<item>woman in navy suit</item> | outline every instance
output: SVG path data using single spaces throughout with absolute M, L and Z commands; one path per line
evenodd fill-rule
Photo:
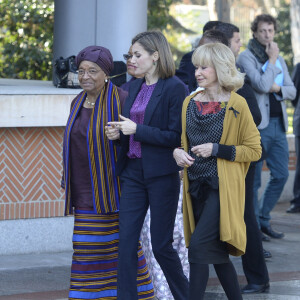
M 151 222 L 150 228 L 153 253 L 163 271 L 175 300 L 187 300 L 188 282 L 183 272 L 180 260 L 177 253 L 172 246 L 174 225 L 180 188 L 179 169 L 172 155 L 174 148 L 179 147 L 181 140 L 181 110 L 183 101 L 185 97 L 185 88 L 182 82 L 174 77 L 175 67 L 170 48 L 166 39 L 160 31 L 151 31 L 138 34 L 132 41 L 132 52 L 131 63 L 135 69 L 135 75 L 144 74 L 144 78 L 135 80 L 130 86 L 129 95 L 125 102 L 120 122 L 109 122 L 105 132 L 110 140 L 120 139 L 121 145 L 117 163 L 117 173 L 121 179 L 120 222 L 119 256 L 118 265 L 118 300 L 137 300 L 136 275 L 137 263 L 139 258 L 136 253 L 141 230 L 149 206 L 150 206 Z

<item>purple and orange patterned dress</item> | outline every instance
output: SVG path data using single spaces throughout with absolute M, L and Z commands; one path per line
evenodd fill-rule
M 86 299 L 100 299 L 113 300 L 117 299 L 117 273 L 119 230 L 119 202 L 120 190 L 119 181 L 114 172 L 117 153 L 117 148 L 115 144 L 107 139 L 103 129 L 109 120 L 117 120 L 120 113 L 120 104 L 119 93 L 116 87 L 109 82 L 100 95 L 93 109 L 84 108 L 83 104 L 86 97 L 85 91 L 81 93 L 72 101 L 71 110 L 65 131 L 63 160 L 64 164 L 64 186 L 66 193 L 66 215 L 74 212 L 75 218 L 73 240 L 73 253 L 69 299 L 73 300 Z M 141 245 L 139 245 L 138 252 L 139 261 L 137 271 L 137 287 L 139 299 L 152 299 L 154 295 L 153 287 Z

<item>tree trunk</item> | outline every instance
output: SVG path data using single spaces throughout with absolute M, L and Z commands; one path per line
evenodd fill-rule
M 211 21 L 215 21 L 218 20 L 218 16 L 216 10 L 216 0 L 207 0 L 207 4 L 209 12 L 209 18 Z
M 230 23 L 230 10 L 231 0 L 215 0 L 215 8 L 218 18 L 218 20 L 223 22 Z
M 300 62 L 300 0 L 291 0 L 290 10 L 291 20 L 291 35 L 292 45 L 294 56 L 294 65 L 295 65 Z
M 224 22 L 230 23 L 230 10 L 231 0 L 207 0 L 207 4 L 209 12 L 210 20 L 218 20 Z

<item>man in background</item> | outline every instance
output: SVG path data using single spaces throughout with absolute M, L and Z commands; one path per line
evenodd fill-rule
M 178 76 L 184 83 L 188 85 L 189 91 L 192 92 L 197 89 L 198 85 L 195 76 L 195 68 L 191 60 L 194 49 L 193 50 L 189 52 L 184 55 L 183 56 L 180 62 L 179 68 L 176 72 L 176 76 Z M 209 21 L 204 25 L 203 30 L 203 35 L 199 42 L 200 42 L 207 32 L 213 29 L 220 23 L 222 22 L 219 21 Z M 228 46 L 228 42 L 224 36 L 225 35 L 219 35 L 213 34 L 214 38 L 214 40 L 225 44 Z M 206 39 L 209 39 L 209 36 L 207 36 Z M 199 45 L 198 43 L 197 48 Z
M 248 284 L 242 288 L 242 293 L 246 294 L 255 293 L 261 293 L 269 290 L 269 277 L 265 259 L 272 257 L 271 253 L 263 249 L 260 230 L 257 223 L 253 203 L 253 186 L 256 162 L 253 163 L 251 163 L 245 180 L 246 185 L 245 196 L 245 207 L 244 218 L 246 226 L 247 240 L 247 244 L 245 253 L 242 257 L 242 262 L 243 270 L 247 280 Z M 216 26 L 216 30 L 218 30 L 225 34 L 229 41 L 229 46 L 237 60 L 242 43 L 240 37 L 239 28 L 233 24 L 227 23 L 220 23 Z M 257 103 L 256 98 L 250 83 L 249 79 L 246 74 L 245 78 L 245 82 L 242 88 L 236 92 L 244 98 L 245 98 L 247 102 L 255 123 L 257 127 L 261 121 L 261 114 Z M 244 70 L 237 64 L 239 70 L 244 73 Z
M 273 230 L 270 223 L 271 218 L 270 213 L 278 201 L 288 178 L 288 168 L 289 152 L 286 134 L 288 128 L 288 124 L 286 108 L 284 100 L 289 99 L 294 99 L 296 94 L 296 90 L 290 77 L 288 71 L 285 61 L 279 54 L 278 45 L 274 42 L 274 38 L 276 30 L 276 20 L 270 15 L 263 14 L 256 17 L 251 26 L 253 37 L 249 42 L 247 49 L 239 55 L 237 62 L 242 67 L 249 78 L 257 100 L 262 116 L 262 120 L 258 128 L 260 132 L 261 136 L 262 145 L 266 153 L 266 162 L 270 172 L 270 178 L 258 206 L 258 190 L 261 185 L 261 176 L 263 161 L 258 162 L 256 166 L 254 182 L 254 202 L 257 220 L 262 232 L 271 237 L 278 239 L 282 238 L 285 234 Z
M 296 97 L 292 102 L 293 106 L 295 107 L 293 121 L 293 132 L 295 136 L 295 143 L 296 155 L 297 159 L 295 176 L 294 181 L 293 192 L 294 198 L 295 199 L 291 200 L 291 205 L 287 211 L 287 213 L 300 213 L 300 158 L 299 154 L 300 150 L 300 100 L 299 102 L 300 94 L 300 63 L 298 63 L 293 70 L 292 79 L 295 85 L 297 91 Z

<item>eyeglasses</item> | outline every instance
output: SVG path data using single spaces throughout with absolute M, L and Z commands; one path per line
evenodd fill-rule
M 132 58 L 133 56 L 134 55 L 127 54 L 123 54 L 123 57 L 126 61 Z
M 83 75 L 84 77 L 85 72 L 88 76 L 92 77 L 96 75 L 96 74 L 100 72 L 99 70 L 93 70 L 95 69 L 87 70 L 79 69 L 78 72 L 78 76 L 82 77 Z

